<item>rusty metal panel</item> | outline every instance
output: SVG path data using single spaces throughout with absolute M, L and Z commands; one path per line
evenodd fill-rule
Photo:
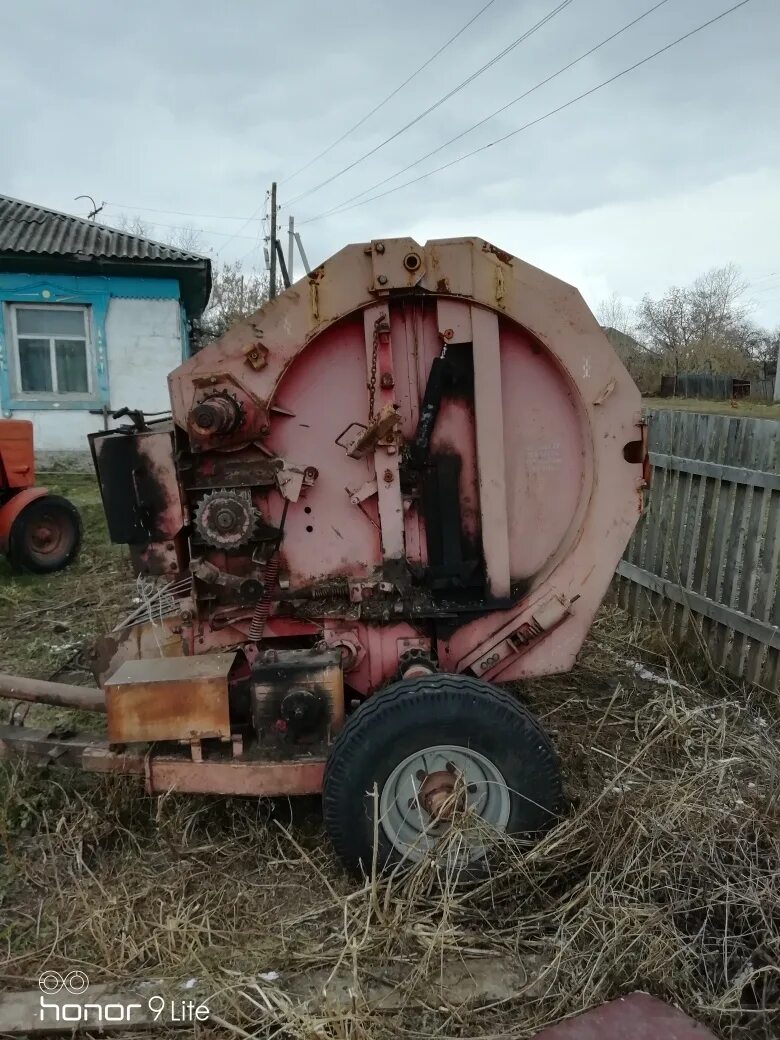
M 185 524 L 174 454 L 173 427 L 171 423 L 162 423 L 149 430 L 129 434 L 117 431 L 105 431 L 89 435 L 89 439 L 98 478 L 111 541 L 133 545 L 145 545 L 150 542 L 164 542 L 175 537 Z
M 715 1040 L 715 1036 L 707 1029 L 678 1010 L 645 993 L 635 992 L 553 1026 L 536 1035 L 535 1040 Z
M 45 730 L 29 729 L 23 726 L 0 726 L 0 759 L 27 758 L 50 764 L 77 766 L 91 772 L 145 777 L 148 793 L 174 791 L 178 792 L 250 796 L 254 797 L 314 794 L 321 792 L 325 766 L 323 747 L 317 746 L 317 753 L 284 759 L 279 748 L 255 748 L 252 756 L 233 759 L 231 746 L 218 745 L 207 753 L 202 761 L 195 762 L 183 748 L 178 754 L 147 754 L 144 748 L 136 750 L 115 750 L 100 742 L 95 742 L 94 733 L 83 733 L 68 737 L 58 737 Z
M 325 765 L 324 758 L 305 758 L 282 761 L 254 760 L 247 761 L 218 759 L 195 762 L 184 757 L 154 756 L 148 763 L 147 787 L 150 792 L 202 793 L 259 797 L 313 794 L 321 792 Z
M 105 684 L 108 738 L 111 743 L 125 743 L 170 740 L 191 740 L 211 737 L 230 738 L 228 687 L 228 674 L 235 659 L 234 652 L 196 656 L 124 662 Z
M 253 666 L 250 690 L 250 699 L 255 731 L 262 735 L 285 732 L 295 739 L 306 741 L 325 739 L 342 728 L 345 720 L 344 690 L 341 647 L 330 650 L 298 649 L 269 651 Z

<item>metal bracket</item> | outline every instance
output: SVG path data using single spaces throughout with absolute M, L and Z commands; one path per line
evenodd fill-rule
M 458 671 L 468 670 L 478 676 L 485 676 L 492 672 L 500 665 L 506 665 L 510 659 L 524 652 L 526 648 L 553 629 L 571 614 L 571 608 L 574 601 L 558 594 L 554 594 L 521 614 L 492 637 L 489 647 L 483 645 L 458 664 Z
M 378 490 L 377 480 L 374 478 L 367 481 L 360 487 L 352 492 L 349 488 L 346 489 L 350 497 L 351 504 L 357 506 L 367 499 L 377 494 Z
M 279 459 L 282 464 L 276 471 L 276 481 L 280 492 L 285 499 L 292 502 L 297 502 L 304 486 L 312 486 L 320 474 L 316 467 L 310 466 L 304 467 Z
M 397 405 L 389 403 L 383 406 L 375 417 L 369 424 L 347 448 L 347 454 L 350 458 L 357 459 L 363 458 L 375 449 L 380 442 L 391 443 L 387 438 L 394 433 L 398 420 Z

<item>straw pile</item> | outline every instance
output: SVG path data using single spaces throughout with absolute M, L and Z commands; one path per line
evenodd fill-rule
M 0 798 L 3 985 L 8 989 L 33 984 L 44 967 L 62 971 L 81 967 L 93 981 L 195 977 L 219 1012 L 207 1030 L 230 1036 L 341 1037 L 530 1037 L 544 1026 L 638 987 L 674 1003 L 727 1039 L 780 1036 L 780 724 L 775 697 L 695 674 L 661 645 L 652 626 L 631 628 L 624 615 L 603 611 L 580 665 L 571 675 L 532 684 L 518 691 L 552 731 L 565 765 L 571 813 L 533 848 L 492 834 L 487 872 L 471 879 L 441 859 L 357 884 L 342 873 L 323 840 L 316 801 L 292 805 L 169 796 L 147 801 L 128 780 L 48 775 L 6 768 Z M 513 980 L 503 999 L 501 977 L 492 998 L 463 999 L 446 986 L 454 971 L 481 965 Z

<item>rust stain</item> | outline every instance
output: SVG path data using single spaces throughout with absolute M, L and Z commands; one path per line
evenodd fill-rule
M 253 369 L 258 370 L 262 368 L 267 364 L 268 350 L 261 342 L 257 341 L 244 348 L 244 353 L 247 361 Z
M 175 790 L 182 793 L 207 793 L 229 795 L 269 796 L 312 794 L 321 792 L 325 765 L 324 760 L 312 758 L 274 762 L 260 761 L 233 762 L 224 760 L 196 762 L 156 754 L 149 759 L 149 773 L 147 785 L 150 792 Z
M 482 248 L 483 252 L 491 253 L 504 263 L 511 266 L 514 258 L 511 254 L 499 248 L 488 242 L 483 242 Z

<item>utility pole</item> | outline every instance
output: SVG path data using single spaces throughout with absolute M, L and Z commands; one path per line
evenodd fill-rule
M 272 182 L 270 193 L 270 233 L 266 241 L 268 246 L 265 251 L 267 267 L 269 271 L 269 300 L 277 297 L 277 270 L 281 271 L 284 287 L 288 289 L 293 280 L 294 254 L 297 246 L 306 273 L 310 274 L 310 266 L 302 242 L 300 233 L 295 230 L 295 219 L 291 214 L 288 219 L 288 246 L 286 259 L 278 233 L 277 216 L 277 182 Z
M 295 241 L 294 216 L 290 215 L 288 221 L 288 242 L 287 269 L 290 282 L 294 282 L 294 251 Z
M 310 274 L 310 267 L 303 245 L 300 234 L 299 232 L 295 232 L 294 235 L 303 264 L 307 275 Z
M 276 296 L 277 250 L 277 205 L 276 201 L 277 193 L 277 183 L 273 182 L 271 187 L 270 204 L 271 209 L 270 216 L 270 265 L 269 298 L 273 300 Z

